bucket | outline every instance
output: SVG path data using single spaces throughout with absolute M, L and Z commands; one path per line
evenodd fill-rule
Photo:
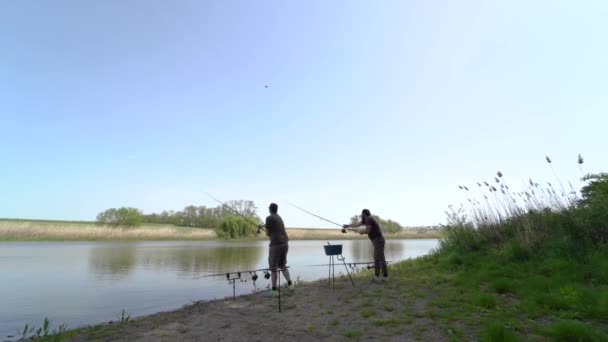
M 342 253 L 342 245 L 324 245 L 325 253 L 327 256 L 334 255 L 341 255 Z

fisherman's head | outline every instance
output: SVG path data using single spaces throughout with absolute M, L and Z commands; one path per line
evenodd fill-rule
M 271 203 L 269 206 L 269 212 L 272 214 L 276 214 L 278 211 L 278 205 L 275 203 Z
M 361 216 L 363 219 L 368 218 L 372 215 L 371 214 L 369 210 L 367 209 L 363 209 L 361 213 Z

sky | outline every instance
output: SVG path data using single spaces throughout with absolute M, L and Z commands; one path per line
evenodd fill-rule
M 94 220 L 96 214 L 110 207 L 131 206 L 148 213 L 194 205 L 217 206 L 206 192 L 221 200 L 245 199 L 254 201 L 263 217 L 270 202 L 276 202 L 288 227 L 333 227 L 288 205 L 289 201 L 333 221 L 344 222 L 364 209 L 407 226 L 444 224 L 447 206 L 465 202 L 459 186 L 492 179 L 499 169 L 513 189 L 521 186 L 529 179 L 578 183 L 582 173 L 606 171 L 608 112 L 608 2 L 602 1 L 317 1 L 158 1 L 154 0 L 58 1 L 4 0 L 0 2 L 0 217 L 45 219 Z M 586 159 L 581 171 L 576 163 L 579 152 Z

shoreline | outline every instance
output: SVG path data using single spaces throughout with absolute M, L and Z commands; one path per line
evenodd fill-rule
M 267 239 L 265 236 L 251 237 L 233 240 L 224 240 L 217 238 L 214 229 L 182 227 L 160 224 L 147 224 L 137 227 L 114 227 L 102 225 L 92 222 L 57 221 L 0 219 L 0 242 L 57 241 L 188 241 L 203 241 L 207 240 L 228 241 L 263 241 Z M 326 239 L 339 240 L 367 239 L 367 236 L 353 233 L 342 234 L 340 229 L 306 228 L 286 228 L 290 240 L 322 240 Z M 425 230 L 406 230 L 393 234 L 385 234 L 385 239 L 434 239 L 441 238 L 443 232 L 439 229 L 427 229 Z
M 263 341 L 267 340 L 282 341 L 292 340 L 301 341 L 339 341 L 360 340 L 382 336 L 383 341 L 400 341 L 417 339 L 436 340 L 449 340 L 449 331 L 434 328 L 435 322 L 422 318 L 426 311 L 426 304 L 431 298 L 417 298 L 403 294 L 405 288 L 409 292 L 416 290 L 415 285 L 397 281 L 377 284 L 368 282 L 372 271 L 362 270 L 353 276 L 355 288 L 346 276 L 336 277 L 335 290 L 328 285 L 328 279 L 298 283 L 294 292 L 289 294 L 285 288 L 281 300 L 281 313 L 278 308 L 278 298 L 268 298 L 268 289 L 239 296 L 234 301 L 230 295 L 222 299 L 194 302 L 179 309 L 141 316 L 125 321 L 114 321 L 77 328 L 63 334 L 67 341 L 111 340 L 116 341 L 168 341 L 172 340 L 245 341 Z M 373 300 L 381 292 L 385 300 Z M 412 329 L 408 321 L 418 327 L 425 327 Z M 401 324 L 401 317 L 409 318 Z

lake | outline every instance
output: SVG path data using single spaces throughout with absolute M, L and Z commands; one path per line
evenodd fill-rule
M 0 340 L 17 335 L 17 330 L 28 324 L 40 327 L 45 317 L 51 319 L 52 329 L 65 322 L 70 328 L 120 319 L 122 309 L 133 317 L 180 308 L 195 301 L 221 298 L 232 296 L 232 287 L 223 276 L 203 277 L 208 274 L 255 269 L 267 267 L 268 241 L 232 242 L 217 241 L 177 242 L 0 242 Z M 288 260 L 292 278 L 307 281 L 327 278 L 327 266 L 310 266 L 329 263 L 322 247 L 327 241 L 290 241 Z M 386 240 L 386 259 L 396 261 L 425 255 L 438 246 L 438 239 L 420 240 Z M 342 245 L 346 262 L 367 262 L 373 259 L 372 246 L 369 240 L 342 240 L 334 243 Z M 256 289 L 249 276 L 243 275 L 247 282 L 237 282 L 236 295 L 250 293 Z M 266 288 L 270 282 L 261 275 L 256 283 L 257 290 Z M 336 265 L 336 274 L 344 272 L 344 266 Z

